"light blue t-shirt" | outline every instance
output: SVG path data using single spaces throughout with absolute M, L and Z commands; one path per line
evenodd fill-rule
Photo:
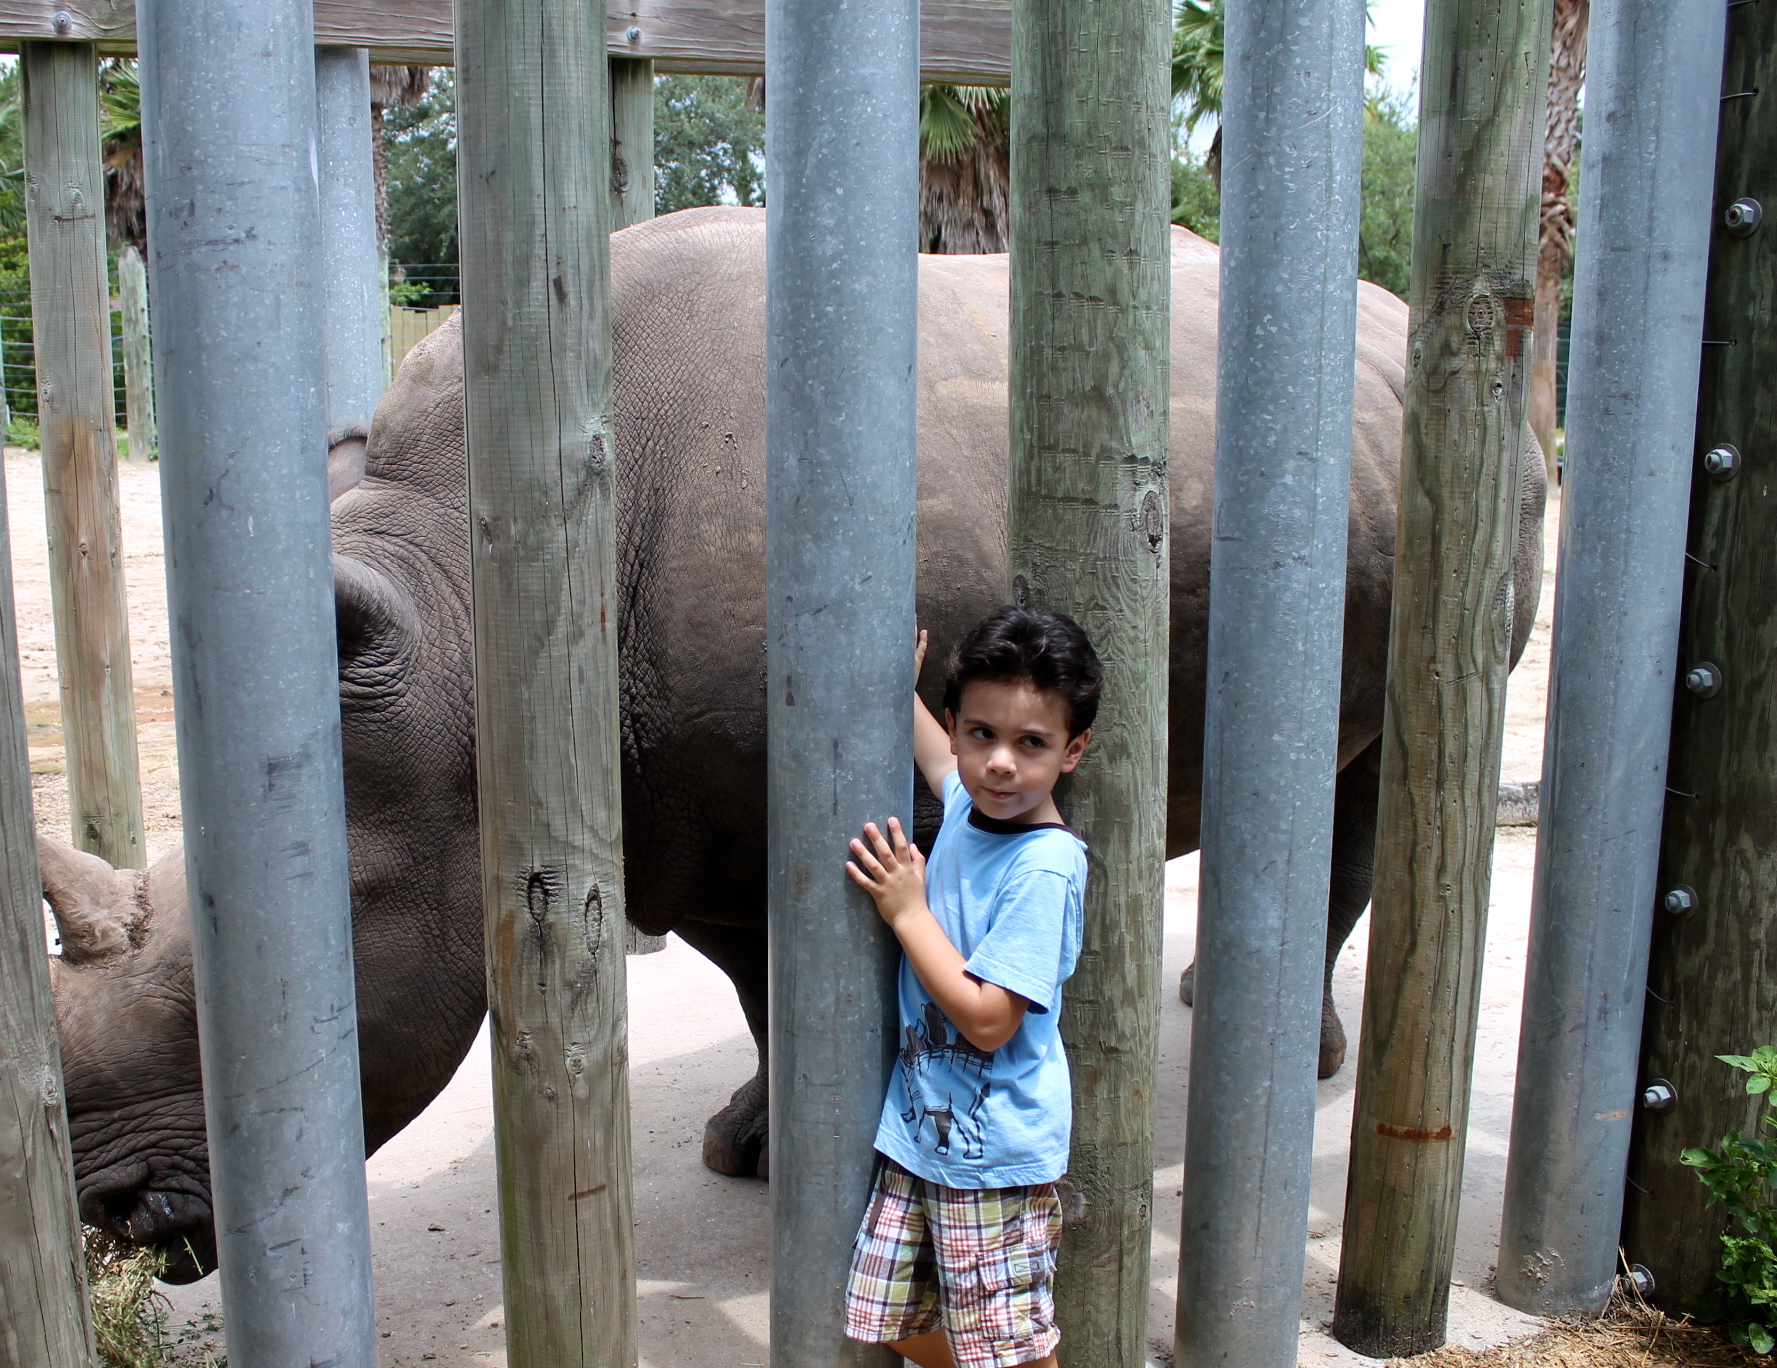
M 1067 1170 L 1071 1130 L 1071 1084 L 1057 1020 L 1062 984 L 1073 972 L 1080 948 L 1087 867 L 1085 843 L 1057 824 L 1021 828 L 977 813 L 956 771 L 944 781 L 944 818 L 925 870 L 928 904 L 947 936 L 965 958 L 967 973 L 1021 996 L 1030 1004 L 1016 1033 L 993 1053 L 980 1051 L 943 1015 L 903 955 L 899 976 L 900 1045 L 877 1132 L 875 1149 L 927 1181 L 964 1189 L 1013 1187 L 1053 1181 Z

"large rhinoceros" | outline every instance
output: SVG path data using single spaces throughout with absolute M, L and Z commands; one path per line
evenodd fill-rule
M 730 974 L 762 1052 L 765 1044 L 764 212 L 720 207 L 672 215 L 616 234 L 612 241 L 619 471 L 624 802 L 629 916 L 646 932 L 674 930 Z M 367 1147 L 376 1150 L 443 1088 L 471 1042 L 485 1009 L 472 721 L 461 342 L 453 321 L 412 353 L 374 416 L 360 480 L 333 504 L 340 665 Z M 140 875 L 44 841 L 44 884 L 66 945 L 54 974 L 82 1216 L 90 1223 L 171 1252 L 173 1280 L 196 1278 L 214 1259 L 182 856 L 174 852 Z M 939 652 L 1005 595 L 1007 258 L 922 257 L 918 612 Z M 1369 899 L 1394 541 L 1407 310 L 1393 295 L 1366 285 L 1361 291 L 1340 754 L 1328 966 Z M 1208 242 L 1173 230 L 1171 738 L 1168 855 L 1197 847 L 1216 365 L 1217 252 Z M 704 1159 L 726 1174 L 760 1171 L 767 1114 L 761 1073 L 708 1123 Z M 1541 565 L 1542 461 L 1526 459 L 1518 549 L 1514 659 L 1532 624 Z M 1344 1036 L 1328 1006 L 1323 1072 L 1343 1059 Z

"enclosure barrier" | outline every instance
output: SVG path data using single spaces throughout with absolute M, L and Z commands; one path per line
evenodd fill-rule
M 93 1357 L 92 1335 L 49 969 L 46 957 L 40 881 L 36 849 L 4 479 L 0 477 L 0 1362 L 11 1368 L 87 1368 Z
M 631 1368 L 637 1353 L 624 955 L 615 496 L 609 267 L 610 137 L 607 64 L 596 12 L 573 0 L 458 0 L 459 200 L 478 781 L 507 1349 L 513 1368 Z
M 324 435 L 314 59 L 306 0 L 148 0 L 141 9 L 142 95 L 163 458 L 161 468 L 186 865 L 214 1214 L 230 1360 L 247 1368 L 308 1362 L 371 1368 L 375 1360 Z
M 1340 709 L 1357 313 L 1357 241 L 1363 122 L 1362 10 L 1342 0 L 1256 0 L 1230 5 L 1227 18 L 1215 501 L 1211 559 L 1200 876 L 1176 1346 L 1181 1367 L 1293 1368 L 1297 1359 L 1312 1163 Z
M 1614 1289 L 1639 1052 L 1673 694 L 1702 324 L 1725 6 L 1722 0 L 1601 0 L 1592 10 L 1563 503 L 1535 892 L 1532 909 L 1497 1283 L 1502 1301 L 1539 1315 L 1596 1314 Z
M 22 53 L 27 228 L 51 587 L 74 844 L 122 868 L 144 867 L 143 823 L 117 483 L 104 208 L 105 192 L 99 140 L 96 50 L 85 43 L 27 43 Z
M 117 267 L 121 328 L 121 347 L 124 382 L 128 458 L 134 462 L 148 461 L 155 451 L 156 438 L 146 266 L 140 252 L 131 244 L 119 250 Z
M 372 157 L 369 58 L 362 48 L 318 47 L 315 51 L 318 134 L 317 165 L 320 200 L 320 240 L 326 423 L 330 432 L 341 433 L 354 425 L 368 425 L 383 388 L 382 268 L 377 243 L 375 193 Z
M 1067 819 L 1091 835 L 1084 935 L 1060 1017 L 1073 1079 L 1073 1134 L 1056 1294 L 1062 1361 L 1076 1368 L 1141 1368 L 1146 1354 L 1166 795 L 1169 576 L 1168 487 L 1170 304 L 1170 11 L 1147 0 L 1015 0 L 1011 128 L 1010 471 L 1008 537 L 1012 601 L 1074 616 L 1094 641 L 1109 678 L 1092 745 L 1061 800 Z
M 1657 1304 L 1675 1310 L 1715 1288 L 1727 1218 L 1679 1156 L 1687 1146 L 1717 1146 L 1727 1130 L 1760 1135 L 1763 1106 L 1715 1056 L 1773 1044 L 1771 985 L 1777 981 L 1777 843 L 1771 839 L 1770 815 L 1777 806 L 1777 770 L 1770 740 L 1777 731 L 1777 615 L 1776 511 L 1770 498 L 1776 425 L 1777 281 L 1772 168 L 1777 165 L 1777 92 L 1769 65 L 1777 44 L 1777 5 L 1739 4 L 1728 7 L 1726 58 L 1719 83 L 1720 123 L 1690 503 L 1690 524 L 1659 878 L 1641 1055 L 1641 1085 L 1670 1084 L 1637 1108 L 1622 1236 L 1630 1258 L 1653 1271 Z M 1699 45 L 1713 39 L 1698 23 L 1685 40 Z
M 918 0 L 874 0 L 840 7 L 827 0 L 767 0 L 767 637 L 770 1154 L 773 1282 L 770 1347 L 774 1368 L 892 1365 L 892 1352 L 844 1339 L 842 1305 L 851 1245 L 863 1213 L 874 1163 L 872 1147 L 896 1036 L 895 945 L 867 896 L 845 875 L 844 850 L 866 823 L 898 815 L 911 831 L 915 534 L 916 529 Z
M 1426 13 L 1397 548 L 1386 693 L 1372 919 L 1334 1334 L 1353 1350 L 1379 1357 L 1425 1352 L 1444 1340 L 1469 1107 L 1513 617 L 1513 570 L 1524 450 L 1549 32 L 1549 0 L 1430 0 Z

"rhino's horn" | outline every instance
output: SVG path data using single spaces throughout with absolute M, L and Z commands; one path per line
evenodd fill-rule
M 133 928 L 144 912 L 137 902 L 137 877 L 133 871 L 117 871 L 104 859 L 80 851 L 56 839 L 38 835 L 38 849 L 44 898 L 50 905 L 62 942 L 64 963 L 74 965 L 105 959 L 131 949 Z

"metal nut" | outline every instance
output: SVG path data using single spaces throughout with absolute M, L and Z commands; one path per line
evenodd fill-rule
M 1759 227 L 1762 220 L 1762 204 L 1757 200 L 1747 196 L 1733 202 L 1724 212 L 1723 224 L 1731 235 L 1742 237 L 1751 236 Z
M 1736 447 L 1727 443 L 1722 443 L 1709 450 L 1702 459 L 1703 468 L 1710 477 L 1720 482 L 1728 481 L 1738 473 L 1742 464 L 1742 458 Z
M 1690 669 L 1684 677 L 1685 686 L 1694 694 L 1703 698 L 1711 698 L 1721 691 L 1723 679 L 1721 670 L 1711 663 L 1705 662 Z
M 639 27 L 633 26 L 627 29 L 626 35 L 627 41 L 633 43 L 640 42 L 643 33 Z
M 57 34 L 66 34 L 72 31 L 73 24 L 73 17 L 68 11 L 56 11 L 52 17 L 52 25 Z
M 1676 916 L 1684 916 L 1695 910 L 1698 902 L 1695 890 L 1687 885 L 1679 884 L 1668 890 L 1661 901 L 1665 911 Z
M 1655 1277 L 1649 1269 L 1640 1264 L 1631 1264 L 1627 1277 L 1636 1292 L 1643 1297 L 1651 1296 L 1657 1288 Z
M 1645 1086 L 1641 1094 L 1641 1101 L 1644 1108 L 1654 1112 L 1663 1112 L 1671 1110 L 1676 1106 L 1678 1098 L 1675 1086 L 1665 1079 L 1655 1079 Z

